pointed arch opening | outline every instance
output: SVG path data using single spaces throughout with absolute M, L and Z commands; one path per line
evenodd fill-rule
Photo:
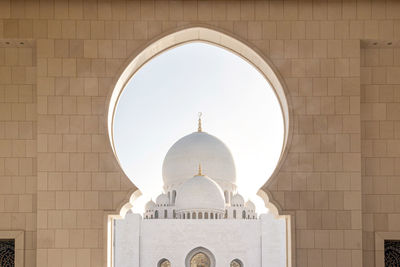
M 238 39 L 216 30 L 204 27 L 198 27 L 196 26 L 183 29 L 164 36 L 156 40 L 145 48 L 139 53 L 133 56 L 120 76 L 116 83 L 115 88 L 110 97 L 108 117 L 108 130 L 111 146 L 118 161 L 119 161 L 115 146 L 113 129 L 114 117 L 117 104 L 123 90 L 128 82 L 137 71 L 147 62 L 161 53 L 178 46 L 192 42 L 203 42 L 215 45 L 226 49 L 238 55 L 255 66 L 260 73 L 265 77 L 272 86 L 279 102 L 284 120 L 284 139 L 280 158 L 274 172 L 267 184 L 275 177 L 278 172 L 286 153 L 291 133 L 291 126 L 289 122 L 290 116 L 290 106 L 285 96 L 285 92 L 283 84 L 279 76 L 272 66 L 273 66 L 269 61 L 260 55 L 257 51 Z M 278 217 L 282 217 L 289 224 L 290 217 L 281 214 L 279 207 L 270 197 L 269 193 L 262 190 L 259 194 L 269 206 L 270 210 Z M 287 233 L 287 266 L 291 265 L 291 238 L 289 233 Z M 195 219 L 197 215 L 188 213 L 186 219 Z M 210 219 L 217 219 L 219 215 L 210 213 Z M 172 194 L 173 203 L 175 196 Z M 209 266 L 215 266 L 215 257 L 214 264 Z M 210 255 L 204 252 L 204 255 Z
M 286 157 L 288 145 L 291 139 L 292 131 L 292 125 L 290 124 L 291 110 L 290 99 L 286 97 L 286 91 L 283 80 L 269 59 L 261 55 L 256 47 L 251 46 L 238 38 L 218 30 L 202 26 L 188 26 L 158 38 L 142 49 L 139 53 L 132 55 L 128 62 L 116 81 L 114 89 L 109 96 L 108 116 L 107 121 L 109 140 L 115 156 L 119 162 L 114 139 L 114 127 L 113 127 L 117 105 L 123 91 L 127 84 L 140 68 L 157 56 L 166 51 L 182 45 L 194 42 L 203 42 L 223 48 L 239 56 L 252 65 L 258 70 L 271 85 L 278 100 L 282 113 L 284 128 L 284 137 L 281 152 L 275 170 L 270 177 L 266 177 L 266 182 L 261 188 L 265 188 L 277 175 L 284 159 Z M 271 197 L 268 198 L 270 202 L 279 207 Z

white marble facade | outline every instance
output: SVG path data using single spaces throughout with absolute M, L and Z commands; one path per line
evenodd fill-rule
M 227 146 L 220 139 L 202 131 L 200 118 L 198 131 L 190 134 L 177 141 L 169 150 L 164 160 L 163 169 L 164 192 L 157 197 L 155 202 L 150 200 L 145 207 L 145 211 L 143 215 L 128 213 L 125 219 L 116 221 L 115 226 L 114 261 L 115 267 L 162 267 L 177 266 L 194 267 L 201 266 L 208 267 L 217 266 L 248 267 L 286 266 L 286 246 L 285 221 L 281 219 L 275 219 L 272 214 L 257 215 L 254 204 L 250 201 L 245 202 L 244 198 L 237 192 L 235 167 L 233 158 Z M 203 262 L 199 266 L 195 261 L 200 257 Z

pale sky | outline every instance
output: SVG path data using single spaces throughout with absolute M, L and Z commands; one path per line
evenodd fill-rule
M 262 200 L 255 194 L 267 180 L 274 170 L 279 159 L 284 138 L 283 119 L 279 103 L 269 83 L 252 65 L 235 54 L 216 46 L 197 42 L 183 45 L 165 52 L 145 64 L 133 77 L 123 92 L 117 106 L 114 123 L 114 140 L 117 155 L 126 174 L 135 183 L 144 195 L 134 205 L 133 212 L 142 212 L 144 204 L 151 198 L 155 199 L 162 191 L 162 164 L 167 151 L 178 139 L 197 130 L 197 112 L 203 112 L 202 120 L 203 130 L 219 138 L 230 148 L 236 165 L 238 192 L 255 203 L 259 213 L 266 210 Z

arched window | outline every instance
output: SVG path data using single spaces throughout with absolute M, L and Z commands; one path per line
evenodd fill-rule
M 176 192 L 174 189 L 172 192 L 172 204 L 175 204 L 176 196 Z
M 168 214 L 167 210 L 164 210 L 164 218 L 167 218 L 168 216 Z
M 210 219 L 214 219 L 214 214 L 212 213 L 210 213 Z
M 185 260 L 185 267 L 215 267 L 215 258 L 213 254 L 207 249 L 203 247 L 198 247 L 189 252 Z
M 211 264 L 209 257 L 205 254 L 201 252 L 195 254 L 192 258 L 190 262 L 190 267 L 209 267 Z
M 208 219 L 208 212 L 205 212 L 204 217 L 204 219 Z
M 236 210 L 233 210 L 233 218 L 236 219 Z
M 196 219 L 196 213 L 194 211 L 192 214 L 192 219 Z
M 183 219 L 185 219 L 185 213 L 183 213 Z
M 198 217 L 198 219 L 203 219 L 203 217 L 202 212 L 199 212 Z
M 242 218 L 245 219 L 246 219 L 246 213 L 243 209 L 242 214 Z
M 157 267 L 171 267 L 171 264 L 169 260 L 165 259 L 161 259 L 158 264 Z
M 156 210 L 155 213 L 155 219 L 158 219 L 158 214 L 159 216 L 158 211 L 159 210 Z
M 230 263 L 230 267 L 243 267 L 243 264 L 240 260 L 236 259 L 234 260 Z
M 192 218 L 190 217 L 190 213 L 187 213 L 187 219 L 188 219 Z

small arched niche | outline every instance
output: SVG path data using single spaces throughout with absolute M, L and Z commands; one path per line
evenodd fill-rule
M 171 267 L 171 265 L 170 261 L 164 258 L 165 259 L 161 259 L 157 265 L 157 267 Z
M 289 121 L 290 117 L 290 112 L 289 105 L 285 96 L 285 92 L 283 84 L 277 73 L 273 68 L 271 63 L 254 49 L 240 40 L 229 35 L 216 30 L 204 27 L 189 27 L 161 37 L 150 44 L 137 54 L 132 57 L 116 82 L 114 90 L 110 96 L 108 119 L 108 130 L 110 141 L 114 154 L 119 162 L 114 139 L 114 122 L 117 105 L 124 89 L 133 76 L 148 62 L 160 54 L 176 47 L 195 42 L 202 42 L 223 48 L 237 55 L 255 67 L 264 77 L 269 83 L 273 89 L 280 106 L 282 112 L 284 132 L 282 148 L 279 156 L 279 160 L 270 179 L 271 180 L 275 177 L 287 152 L 288 142 L 291 133 Z M 291 245 L 289 217 L 280 215 L 278 206 L 273 204 L 264 191 L 258 193 L 264 200 L 270 210 L 276 217 L 280 217 L 286 220 L 287 243 L 285 247 L 289 248 L 287 252 L 286 266 L 290 266 L 290 251 Z M 210 266 L 215 266 L 215 258 L 211 252 L 204 248 L 200 247 L 191 251 L 186 258 L 186 266 L 190 266 L 190 260 L 196 255 L 206 255 L 210 260 Z M 120 214 L 116 215 L 110 216 L 109 227 L 109 231 L 114 232 L 112 219 L 118 219 L 123 218 L 127 205 L 123 205 Z M 112 246 L 109 245 L 112 242 L 113 234 L 108 233 L 108 239 L 107 244 L 109 248 L 107 261 L 110 267 L 112 266 Z M 192 216 L 189 212 L 186 219 L 194 219 L 197 217 L 194 212 Z M 209 219 L 213 219 L 214 214 L 210 213 Z M 243 217 L 242 213 L 238 213 L 236 217 Z M 134 205 L 131 200 L 129 206 Z M 172 195 L 175 199 L 174 191 Z M 137 196 L 140 193 L 136 192 Z M 230 263 L 227 260 L 226 264 Z
M 235 259 L 231 261 L 230 266 L 231 267 L 244 267 L 244 266 L 241 260 L 237 259 Z

